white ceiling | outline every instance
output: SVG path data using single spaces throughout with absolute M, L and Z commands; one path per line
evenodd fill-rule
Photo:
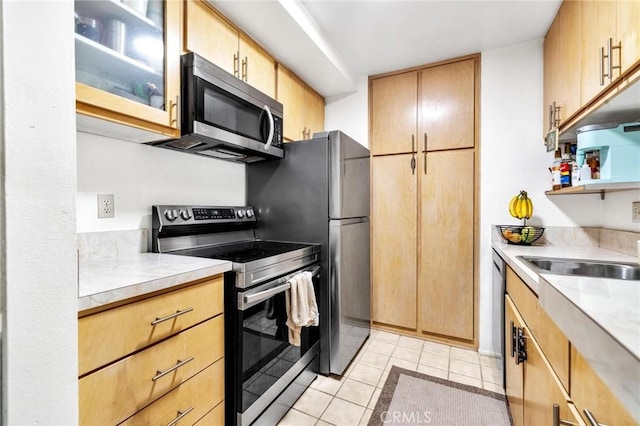
M 563 0 L 445 1 L 423 0 L 414 1 L 374 0 L 347 1 L 339 0 L 207 0 L 215 7 L 264 47 L 268 51 L 312 86 L 325 97 L 336 96 L 355 91 L 357 80 L 363 77 L 430 63 L 544 37 L 560 5 Z

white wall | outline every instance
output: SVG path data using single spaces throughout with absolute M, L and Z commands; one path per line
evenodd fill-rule
M 5 217 L 5 239 L 3 247 L 6 262 L 2 282 L 4 287 L 3 377 L 2 386 L 3 424 L 12 425 L 40 424 L 77 425 L 77 269 L 75 223 L 75 114 L 73 1 L 6 1 L 1 3 L 2 11 L 1 38 L 2 42 L 3 126 Z
M 77 132 L 77 232 L 88 232 L 147 228 L 151 232 L 151 205 L 159 204 L 243 205 L 245 201 L 245 169 L 244 165 L 104 137 Z M 114 194 L 115 218 L 97 218 L 97 194 Z
M 363 145 L 369 148 L 368 109 L 368 77 L 361 77 L 357 82 L 357 92 L 344 96 L 326 99 L 325 114 L 325 128 L 328 130 L 341 130 Z

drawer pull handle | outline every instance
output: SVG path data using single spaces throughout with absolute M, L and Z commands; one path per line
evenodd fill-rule
M 188 307 L 188 308 L 181 310 L 176 311 L 175 313 L 164 317 L 158 317 L 153 321 L 151 323 L 152 327 L 162 322 L 175 318 L 179 316 L 187 313 L 193 311 L 193 307 Z
M 181 419 L 192 411 L 193 411 L 195 407 L 193 406 L 192 406 L 187 409 L 188 410 L 182 411 L 178 410 L 177 413 L 178 414 L 176 418 L 166 425 L 169 426 L 173 426 L 177 424 Z
M 553 404 L 553 426 L 578 426 L 578 424 L 571 422 L 566 420 L 560 419 L 560 408 L 558 404 Z
M 152 381 L 155 381 L 168 374 L 176 370 L 191 361 L 195 359 L 194 358 L 193 356 L 183 360 L 177 360 L 177 364 L 163 371 L 159 370 L 158 369 L 156 374 L 152 379 Z
M 583 411 L 588 420 L 590 425 L 593 426 L 604 426 L 603 424 L 599 423 L 592 413 L 587 409 L 584 409 Z

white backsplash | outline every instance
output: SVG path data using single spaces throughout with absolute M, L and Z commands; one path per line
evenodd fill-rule
M 135 230 L 113 231 L 81 233 L 77 234 L 79 260 L 83 261 L 90 260 L 113 259 L 135 253 L 144 253 L 148 251 L 148 229 L 137 229 Z
M 640 240 L 640 232 L 623 231 L 594 227 L 571 227 L 553 226 L 551 227 L 546 227 L 544 232 L 540 239 L 533 244 L 534 245 L 568 246 L 591 247 L 599 247 L 626 254 L 633 255 L 637 255 L 637 241 Z M 495 225 L 492 225 L 492 241 L 503 240 L 499 233 L 496 229 Z

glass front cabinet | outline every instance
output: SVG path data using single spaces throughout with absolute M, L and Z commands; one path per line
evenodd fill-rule
M 181 2 L 158 0 L 75 0 L 76 109 L 78 114 L 132 127 L 171 137 L 179 136 L 180 52 L 180 30 Z

